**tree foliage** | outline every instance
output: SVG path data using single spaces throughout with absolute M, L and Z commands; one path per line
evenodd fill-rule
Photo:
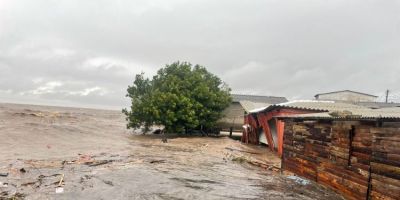
M 185 62 L 175 62 L 160 69 L 152 79 L 145 78 L 143 73 L 137 74 L 132 86 L 128 86 L 127 92 L 127 97 L 131 98 L 132 104 L 129 111 L 125 108 L 123 112 L 126 116 L 126 120 L 128 121 L 127 128 L 136 128 L 145 127 L 146 129 L 153 125 L 164 125 L 167 132 L 176 132 L 180 133 L 186 130 L 203 128 L 213 128 L 218 120 L 222 117 L 222 111 L 231 103 L 230 91 L 229 87 L 216 76 L 207 71 L 205 67 L 198 65 L 193 66 L 189 63 Z

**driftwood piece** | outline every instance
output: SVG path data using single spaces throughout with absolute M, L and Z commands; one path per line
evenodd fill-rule
M 232 151 L 236 151 L 252 154 L 260 154 L 262 153 L 248 151 L 244 150 L 236 149 L 228 147 L 225 147 L 225 149 Z
M 107 164 L 113 162 L 112 160 L 103 160 L 99 161 L 96 161 L 84 163 L 90 167 L 93 167 L 102 165 Z
M 58 184 L 59 187 L 61 187 L 64 180 L 65 174 L 62 174 L 62 175 Z

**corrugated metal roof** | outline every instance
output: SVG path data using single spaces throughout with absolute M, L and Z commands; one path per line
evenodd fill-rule
M 265 110 L 269 107 L 272 106 L 271 104 L 270 106 L 262 107 L 254 109 L 249 111 L 249 113 L 257 113 Z
M 363 109 L 358 109 L 350 111 L 347 110 L 339 111 L 324 112 L 318 113 L 301 114 L 295 115 L 290 115 L 282 117 L 283 118 L 293 118 L 316 119 L 393 119 L 400 120 L 400 108 L 398 107 L 393 107 L 393 108 L 371 109 L 367 108 Z
M 271 104 L 266 103 L 262 103 L 247 101 L 241 101 L 239 102 L 246 112 L 248 112 L 248 113 L 252 110 L 260 108 L 264 108 L 270 106 Z
M 333 118 L 328 112 L 325 112 L 321 113 L 316 113 L 300 114 L 291 115 L 281 116 L 276 117 L 278 118 L 296 118 L 313 119 L 333 119 Z
M 313 101 L 301 100 L 299 101 L 293 101 L 279 104 L 275 105 L 278 107 L 289 108 L 303 109 L 310 110 L 332 111 L 336 111 L 349 110 L 349 111 L 354 110 L 365 109 L 365 107 L 360 106 L 352 104 L 330 101 Z
M 355 102 L 354 104 L 366 107 L 373 108 L 378 108 L 395 107 L 400 107 L 400 103 L 393 103 L 377 102 Z
M 400 107 L 390 107 L 377 109 L 373 109 L 366 107 L 346 103 L 329 101 L 298 100 L 300 101 L 294 101 L 272 105 L 262 108 L 255 109 L 250 111 L 251 113 L 266 112 L 278 109 L 285 108 L 304 110 L 312 111 L 316 111 L 316 113 L 303 114 L 293 115 L 289 115 L 285 117 L 294 118 L 327 118 L 332 119 L 336 118 L 353 119 L 400 119 Z
M 267 107 L 263 109 L 255 109 L 250 112 L 255 113 L 265 111 L 267 112 L 271 110 L 282 108 L 287 108 L 304 110 L 317 111 L 326 112 L 337 111 L 341 111 L 346 110 L 350 111 L 362 109 L 370 109 L 368 108 L 352 104 L 335 102 L 333 101 L 326 101 L 304 100 L 296 100 L 298 101 L 293 101 L 277 104 L 272 105 Z
M 259 103 L 260 103 L 276 104 L 281 103 L 289 101 L 284 97 L 267 96 L 251 95 L 232 94 L 231 94 L 233 103 L 234 102 L 247 101 L 249 101 Z

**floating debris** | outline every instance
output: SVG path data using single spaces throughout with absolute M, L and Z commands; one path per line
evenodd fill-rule
M 56 194 L 63 193 L 64 192 L 64 188 L 62 187 L 57 187 L 55 192 L 58 193 Z
M 297 176 L 289 176 L 286 178 L 293 180 L 297 183 L 303 185 L 307 185 L 311 182 L 309 180 L 303 179 Z
M 96 161 L 84 163 L 87 165 L 91 167 L 93 167 L 106 164 L 113 162 L 113 160 L 103 160 L 99 161 Z
M 165 160 L 153 160 L 149 162 L 153 164 L 156 163 L 165 163 Z
M 2 177 L 6 177 L 10 174 L 8 173 L 0 173 L 0 176 Z
M 26 173 L 26 170 L 23 168 L 22 167 L 19 171 L 22 173 Z
M 7 188 L 8 187 L 8 183 L 6 183 L 0 182 L 0 188 Z

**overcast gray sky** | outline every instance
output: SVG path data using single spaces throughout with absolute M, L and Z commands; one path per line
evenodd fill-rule
M 136 73 L 144 72 L 151 77 L 159 67 L 178 60 L 206 66 L 209 70 L 222 78 L 237 93 L 282 96 L 292 99 L 311 99 L 316 93 L 347 89 L 379 95 L 387 89 L 400 92 L 400 0 L 304 0 L 171 0 L 85 0 L 0 0 L 0 101 L 8 102 L 113 108 L 125 107 L 130 102 L 124 96 Z

